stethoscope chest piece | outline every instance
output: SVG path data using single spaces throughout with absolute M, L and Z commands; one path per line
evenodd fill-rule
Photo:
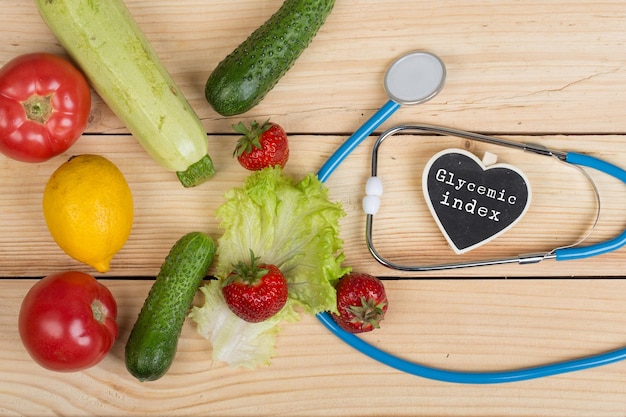
M 384 87 L 387 94 L 390 99 L 400 104 L 409 105 L 419 104 L 429 100 L 440 92 L 444 85 L 446 76 L 446 68 L 442 61 L 435 55 L 426 52 L 416 51 L 404 55 L 396 59 L 390 66 L 386 73 L 384 80 Z
M 446 69 L 444 63 L 436 56 L 430 53 L 422 51 L 413 51 L 400 56 L 390 65 L 385 74 L 384 81 L 384 87 L 388 97 L 387 102 L 377 111 L 337 149 L 318 171 L 318 178 L 324 183 L 343 160 L 379 126 L 393 114 L 403 105 L 411 105 L 423 103 L 433 98 L 440 92 L 444 85 L 446 76 Z

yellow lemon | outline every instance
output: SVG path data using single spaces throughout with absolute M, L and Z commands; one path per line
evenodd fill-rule
M 101 272 L 108 272 L 112 258 L 125 244 L 130 234 L 133 221 L 133 203 L 131 191 L 121 171 L 110 161 L 102 156 L 85 154 L 73 157 L 58 168 L 51 176 L 45 188 L 43 198 L 43 211 L 46 223 L 52 236 L 61 249 L 71 257 L 92 267 Z

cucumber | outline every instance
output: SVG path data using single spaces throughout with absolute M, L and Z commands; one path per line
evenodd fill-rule
M 224 116 L 230 116 L 246 112 L 258 104 L 292 66 L 313 39 L 330 14 L 334 6 L 335 0 L 286 0 L 277 12 L 255 31 L 230 54 L 220 62 L 210 75 L 205 86 L 206 99 L 216 112 Z
M 168 170 L 175 171 L 183 186 L 188 187 L 198 185 L 214 175 L 214 166 L 209 156 L 206 132 L 200 120 L 162 63 L 122 0 L 91 1 L 81 0 L 35 0 L 40 15 L 61 44 L 85 74 L 93 88 L 156 162 Z
M 200 232 L 192 232 L 185 235 L 174 244 L 164 262 L 133 327 L 125 347 L 125 361 L 128 371 L 140 381 L 150 381 L 158 379 L 166 373 L 174 359 L 181 330 L 195 294 L 213 260 L 216 247 L 210 236 Z

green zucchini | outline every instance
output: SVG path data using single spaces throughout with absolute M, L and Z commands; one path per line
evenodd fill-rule
M 125 347 L 125 361 L 128 371 L 140 381 L 149 381 L 158 379 L 164 375 L 170 367 L 176 354 L 178 339 L 195 294 L 212 263 L 216 247 L 210 236 L 200 232 L 192 232 L 185 235 L 174 244 L 164 262 L 133 327 Z
M 65 49 L 86 75 L 92 87 L 123 123 L 153 159 L 166 169 L 176 172 L 179 179 L 185 187 L 196 186 L 214 175 L 214 166 L 208 154 L 207 135 L 202 123 L 162 63 L 122 0 L 91 1 L 83 0 L 35 0 L 37 7 L 44 21 Z
M 257 29 L 216 67 L 210 75 L 205 86 L 206 99 L 216 112 L 224 116 L 230 116 L 246 112 L 258 104 L 292 66 L 313 39 L 330 14 L 334 6 L 335 0 L 285 0 L 279 10 Z

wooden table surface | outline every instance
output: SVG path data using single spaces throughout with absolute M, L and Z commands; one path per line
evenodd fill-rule
M 211 361 L 211 344 L 197 335 L 193 322 L 185 322 L 175 363 L 164 378 L 141 384 L 127 373 L 123 359 L 124 344 L 153 279 L 172 244 L 187 231 L 200 230 L 219 238 L 220 232 L 214 214 L 228 189 L 241 184 L 247 173 L 230 157 L 236 140 L 229 126 L 240 120 L 271 119 L 282 124 L 290 135 L 291 158 L 286 172 L 295 177 L 316 171 L 339 145 L 387 100 L 381 83 L 387 66 L 399 55 L 419 48 L 439 55 L 447 67 L 447 84 L 431 102 L 414 107 L 404 106 L 349 156 L 327 182 L 331 198 L 342 203 L 347 213 L 341 224 L 347 266 L 384 277 L 391 305 L 380 330 L 361 336 L 374 346 L 414 362 L 452 370 L 487 371 L 523 368 L 606 352 L 626 345 L 626 249 L 584 260 L 505 265 L 425 273 L 398 272 L 378 264 L 368 252 L 364 237 L 365 217 L 360 208 L 369 171 L 372 145 L 380 131 L 403 122 L 436 124 L 591 154 L 622 166 L 626 152 L 626 65 L 626 5 L 623 1 L 341 0 L 309 48 L 260 105 L 242 116 L 224 118 L 212 110 L 202 95 L 206 78 L 219 61 L 282 5 L 280 0 L 127 0 L 127 5 L 207 128 L 211 156 L 219 172 L 211 181 L 191 190 L 182 188 L 174 176 L 154 163 L 96 94 L 86 134 L 67 153 L 40 164 L 26 164 L 0 158 L 0 415 L 48 415 L 357 416 L 623 416 L 626 412 L 626 362 L 556 376 L 498 385 L 452 384 L 414 376 L 383 365 L 344 344 L 312 316 L 284 326 L 278 337 L 277 354 L 270 366 L 250 371 Z M 586 243 L 596 243 L 619 234 L 626 225 L 626 189 L 623 183 L 592 170 L 588 172 L 600 191 L 601 211 L 594 229 L 597 207 L 592 185 L 580 172 L 551 158 L 450 138 L 411 135 L 393 138 L 381 149 L 379 172 L 386 188 L 373 231 L 379 251 L 395 261 L 414 265 L 498 257 L 553 249 L 576 242 L 594 228 Z M 95 272 L 64 255 L 49 236 L 41 211 L 42 190 L 50 174 L 72 154 L 99 153 L 116 163 L 129 181 L 135 201 L 135 221 L 129 241 L 114 259 L 110 272 L 96 276 L 111 289 L 118 302 L 120 338 L 102 363 L 81 373 L 61 374 L 43 370 L 30 359 L 19 339 L 16 323 L 21 300 L 38 278 L 63 269 Z M 529 211 L 512 230 L 467 255 L 453 254 L 423 203 L 420 180 L 424 163 L 439 150 L 461 146 L 481 156 L 486 150 L 527 173 L 534 195 Z M 42 51 L 64 54 L 30 1 L 0 0 L 0 65 L 23 53 Z

